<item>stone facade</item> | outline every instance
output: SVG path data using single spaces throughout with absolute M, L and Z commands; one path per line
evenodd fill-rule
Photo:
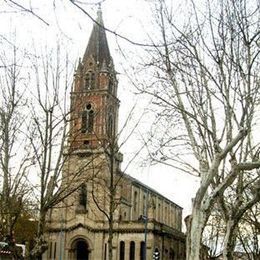
M 76 190 L 49 211 L 46 236 L 49 246 L 44 255 L 44 259 L 67 259 L 104 260 L 108 259 L 109 218 L 113 215 L 113 259 L 122 260 L 153 259 L 154 252 L 158 252 L 161 260 L 184 260 L 185 244 L 185 238 L 182 232 L 182 208 L 152 189 L 135 179 L 120 170 L 120 164 L 122 160 L 122 156 L 118 150 L 117 141 L 117 130 L 119 101 L 117 97 L 117 81 L 112 59 L 110 55 L 100 9 L 99 11 L 97 21 L 94 25 L 86 51 L 82 60 L 79 64 L 74 77 L 74 86 L 71 95 L 71 117 L 70 134 L 67 150 L 64 155 L 66 159 L 63 170 L 63 185 L 72 185 Z

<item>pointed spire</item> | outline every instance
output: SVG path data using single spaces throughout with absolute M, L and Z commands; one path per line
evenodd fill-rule
M 108 65 L 111 61 L 110 53 L 106 36 L 106 32 L 105 32 L 103 20 L 102 15 L 101 6 L 99 3 L 99 7 L 97 13 L 97 18 L 95 23 L 94 21 L 93 27 L 85 53 L 83 59 L 83 64 L 86 63 L 87 59 L 93 57 L 94 60 L 100 67 L 104 61 Z
M 98 23 L 103 25 L 102 13 L 101 4 L 102 3 L 98 3 L 97 20 L 96 18 L 96 20 Z

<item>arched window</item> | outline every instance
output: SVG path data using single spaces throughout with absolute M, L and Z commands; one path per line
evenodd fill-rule
M 131 241 L 130 244 L 129 259 L 130 260 L 135 260 L 135 242 L 133 241 Z
M 120 241 L 120 247 L 119 260 L 125 260 L 125 242 L 124 241 Z
M 145 260 L 146 258 L 146 250 L 145 243 L 143 240 L 140 244 L 140 260 Z
M 91 104 L 88 104 L 82 114 L 82 119 L 81 132 L 84 133 L 91 133 L 93 131 L 94 119 L 94 110 L 92 108 Z
M 90 72 L 86 73 L 85 80 L 85 90 L 90 90 L 95 88 L 95 74 L 93 72 L 89 71 Z

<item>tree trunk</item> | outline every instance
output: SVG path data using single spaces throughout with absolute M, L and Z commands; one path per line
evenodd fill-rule
M 109 223 L 108 238 L 109 260 L 113 260 L 113 238 L 114 220 L 115 201 L 115 196 L 114 177 L 114 149 L 113 145 L 111 148 L 111 152 L 109 156 L 110 164 L 110 169 L 109 167 L 110 173 L 109 171 L 110 177 L 109 196 L 110 196 L 109 201 Z
M 236 232 L 236 228 L 235 221 L 231 219 L 232 220 L 228 220 L 226 226 L 226 231 L 224 239 L 223 259 L 224 260 L 233 260 L 233 255 L 235 244 L 235 238 L 234 233 Z
M 192 216 L 190 222 L 190 226 L 189 224 L 187 229 L 186 246 L 186 260 L 202 260 L 201 256 L 200 258 L 201 247 L 202 233 L 204 228 L 206 217 L 206 213 L 202 210 L 201 209 L 199 205 L 194 204 L 192 214 Z
M 38 226 L 36 242 L 32 252 L 30 252 L 30 257 L 33 259 L 41 260 L 42 258 L 42 254 L 46 251 L 48 247 L 47 243 L 44 238 L 44 233 L 46 217 L 46 212 L 44 211 L 45 212 L 40 212 L 40 216 Z
M 109 227 L 108 242 L 109 255 L 108 259 L 110 260 L 113 260 L 113 220 L 111 221 L 109 221 Z

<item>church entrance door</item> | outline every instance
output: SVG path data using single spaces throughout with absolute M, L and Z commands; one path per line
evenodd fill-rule
M 78 240 L 76 243 L 76 260 L 89 260 L 89 247 L 86 241 L 84 240 Z

